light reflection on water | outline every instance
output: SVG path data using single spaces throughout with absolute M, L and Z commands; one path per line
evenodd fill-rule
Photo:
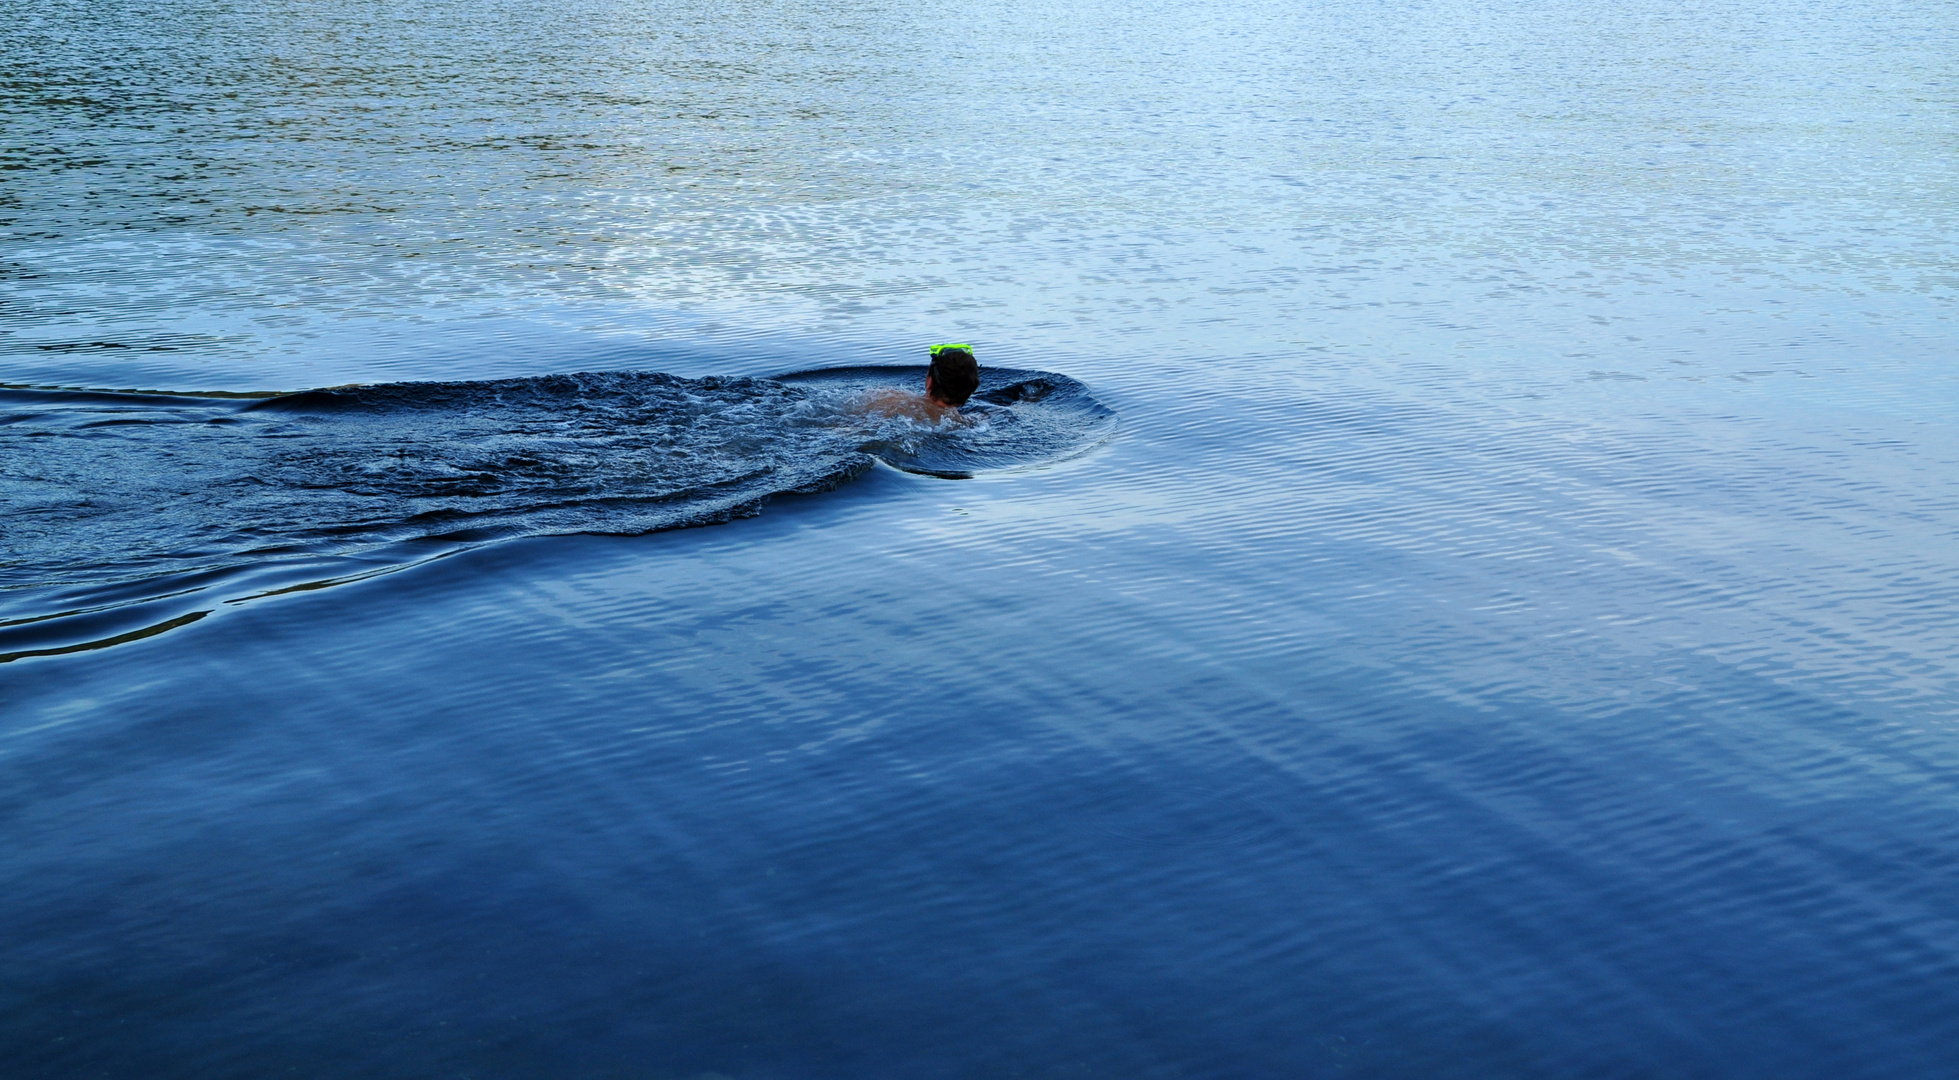
M 1953 372 L 1955 16 L 1940 5 L 778 5 L 0 4 L 4 382 L 248 392 L 384 379 L 467 380 L 592 370 L 758 375 L 828 365 L 919 362 L 925 341 L 973 339 L 983 362 L 1069 373 L 1123 417 L 1111 443 L 1050 467 L 953 482 L 877 469 L 857 484 L 730 525 L 653 537 L 520 540 L 342 586 L 233 607 L 159 637 L 0 669 L 1 1052 L 27 1075 L 1122 1076 L 1932 1076 L 1959 1062 L 1954 842 L 1959 840 L 1959 468 Z

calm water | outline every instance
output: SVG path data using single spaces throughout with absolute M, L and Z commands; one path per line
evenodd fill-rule
M 0 0 L 0 778 L 0 1060 L 19 1077 L 1129 1078 L 1930 1077 L 1959 1072 L 1959 49 L 1959 11 L 1939 3 L 1166 4 L 100 3 Z M 959 431 L 879 427 L 837 402 L 895 371 L 770 380 L 791 371 L 916 365 L 937 340 L 971 340 L 996 381 L 1047 380 Z

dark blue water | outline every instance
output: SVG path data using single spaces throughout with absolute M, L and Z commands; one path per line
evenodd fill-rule
M 925 368 L 828 368 L 771 379 L 684 379 L 656 373 L 620 372 L 461 382 L 345 386 L 280 395 L 203 395 L 24 389 L 0 390 L 10 451 L 0 502 L 9 520 L 9 559 L 0 569 L 0 663 L 109 647 L 187 625 L 227 605 L 366 579 L 495 541 L 554 534 L 637 535 L 753 517 L 773 499 L 830 491 L 881 463 L 946 479 L 1062 461 L 1107 439 L 1115 417 L 1066 376 L 989 368 L 963 409 L 935 418 L 881 409 L 879 393 L 917 396 Z
M 1959 16 L 1939 4 L 924 4 L 0 4 L 0 1074 L 27 1077 L 572 1077 L 688 1080 L 898 1077 L 1933 1077 L 1959 1072 L 1959 158 Z M 873 385 L 916 382 L 926 343 L 971 340 L 997 394 L 957 427 L 867 417 L 853 405 Z

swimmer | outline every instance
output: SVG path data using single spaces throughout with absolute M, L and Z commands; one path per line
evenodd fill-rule
M 931 361 L 922 395 L 894 388 L 879 391 L 864 402 L 863 409 L 894 416 L 902 415 L 915 420 L 934 422 L 958 415 L 958 410 L 977 388 L 979 382 L 977 364 L 969 344 L 948 343 L 931 346 Z

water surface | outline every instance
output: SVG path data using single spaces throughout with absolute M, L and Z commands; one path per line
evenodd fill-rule
M 108 647 L 192 623 L 225 605 L 363 579 L 484 543 L 528 536 L 583 533 L 633 535 L 752 517 L 777 497 L 820 493 L 848 483 L 878 462 L 949 478 L 1053 462 L 1091 447 L 1112 429 L 1114 416 L 1066 376 L 989 368 L 965 407 L 930 419 L 880 409 L 878 391 L 918 394 L 923 368 L 844 368 L 770 378 L 684 379 L 657 373 L 621 372 L 462 382 L 347 386 L 276 395 L 209 395 L 3 389 L 10 454 L 0 504 L 9 522 L 10 558 L 0 576 L 0 662 Z
M 100 590 L 104 623 L 5 627 L 36 639 L 0 673 L 0 1056 L 24 1076 L 1124 1077 L 1931 1077 L 1959 1066 L 1959 381 L 1953 374 L 1959 18 L 1934 3 L 1176 4 L 69 4 L 0 2 L 0 345 L 5 483 L 50 511 L 2 524 L 8 610 L 42 616 L 61 590 Z M 940 340 L 973 341 L 983 367 L 1048 373 L 1103 409 L 1021 459 L 975 430 L 948 444 L 779 422 L 865 374 L 779 374 L 915 364 Z M 717 417 L 731 498 L 769 492 L 764 513 L 709 527 L 612 536 L 694 469 L 626 471 L 665 431 L 606 415 Z M 398 511 L 429 493 L 496 511 L 460 543 Z M 127 566 L 188 555 L 201 577 L 172 600 Z M 258 410 L 259 396 L 347 384 L 397 386 Z M 255 504 L 199 477 L 286 476 Z M 857 478 L 822 494 L 779 496 L 837 468 Z

